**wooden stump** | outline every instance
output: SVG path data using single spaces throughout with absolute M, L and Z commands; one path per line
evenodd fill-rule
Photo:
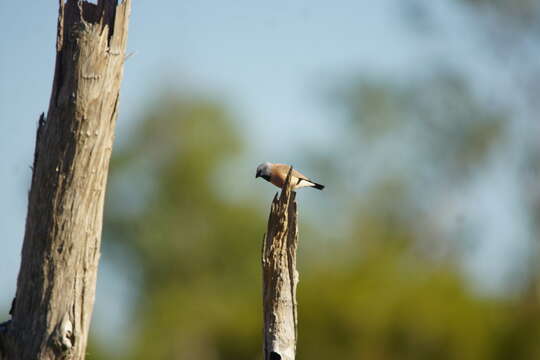
M 291 166 L 279 198 L 277 193 L 274 197 L 268 222 L 267 232 L 263 240 L 262 257 L 263 281 L 264 340 L 264 360 L 291 360 L 295 359 L 297 337 L 297 313 L 296 290 L 299 278 L 296 268 L 296 254 L 298 242 L 297 207 L 295 200 L 296 193 L 291 189 L 296 185 L 290 183 L 292 168 Z

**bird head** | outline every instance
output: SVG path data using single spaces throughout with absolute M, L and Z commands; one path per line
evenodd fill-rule
M 261 177 L 267 180 L 269 180 L 271 176 L 271 163 L 267 162 L 261 164 L 257 167 L 256 174 L 255 178 Z

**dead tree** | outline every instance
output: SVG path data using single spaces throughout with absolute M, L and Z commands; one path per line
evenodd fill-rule
M 116 0 L 99 0 L 97 4 L 74 0 L 60 1 L 57 37 L 55 74 L 47 116 L 39 120 L 20 271 L 18 278 L 16 296 L 12 306 L 12 320 L 0 325 L 0 359 L 83 359 L 94 301 L 100 247 L 105 189 L 117 115 L 120 84 L 122 79 L 131 1 L 125 0 L 119 5 Z
M 263 281 L 264 340 L 264 360 L 294 360 L 296 351 L 297 329 L 297 313 L 296 290 L 299 278 L 296 268 L 296 255 L 298 238 L 296 193 L 292 190 L 295 184 L 291 184 L 292 165 L 280 195 L 276 194 L 272 203 L 267 232 L 263 240 L 262 257 Z

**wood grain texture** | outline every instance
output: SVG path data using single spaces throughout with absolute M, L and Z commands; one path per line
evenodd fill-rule
M 291 360 L 295 359 L 297 337 L 297 313 L 296 290 L 299 278 L 296 268 L 296 254 L 298 243 L 297 206 L 295 199 L 294 185 L 291 181 L 292 166 L 288 174 L 279 199 L 277 193 L 273 200 L 270 213 L 267 232 L 263 240 L 262 257 L 263 285 L 264 335 L 264 360 Z
M 17 291 L 12 310 L 12 320 L 4 325 L 0 347 L 6 359 L 83 359 L 93 307 L 100 248 L 105 189 L 117 115 L 119 91 L 123 73 L 131 0 L 126 0 L 119 4 L 111 0 L 102 0 L 95 4 L 70 0 L 60 0 L 54 81 L 47 116 L 42 115 L 39 121 L 21 264 L 17 285 Z

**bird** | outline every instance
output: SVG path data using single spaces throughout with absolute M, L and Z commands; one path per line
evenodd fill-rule
M 261 177 L 281 189 L 285 183 L 288 172 L 289 172 L 290 166 L 285 164 L 276 164 L 268 162 L 260 164 L 257 168 L 255 178 Z M 326 187 L 311 180 L 301 173 L 293 169 L 291 175 L 291 183 L 295 184 L 293 190 L 305 187 L 312 187 L 319 190 L 323 190 Z

